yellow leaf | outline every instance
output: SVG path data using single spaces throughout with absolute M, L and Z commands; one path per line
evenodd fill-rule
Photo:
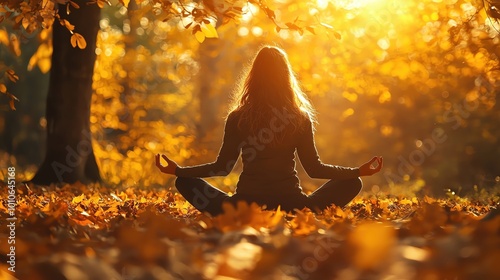
M 71 37 L 71 45 L 74 47 L 78 46 L 80 49 L 84 49 L 86 46 L 87 45 L 85 40 L 83 36 L 82 35 L 78 33 L 74 33 Z
M 355 102 L 357 100 L 358 96 L 356 93 L 351 93 L 347 91 L 343 92 L 342 96 L 351 102 Z
M 120 0 L 120 1 L 124 6 L 128 8 L 128 7 L 130 0 Z
M 38 60 L 38 56 L 36 52 L 35 54 L 33 54 L 29 61 L 27 68 L 28 71 L 31 71 L 36 64 Z
M 203 43 L 205 39 L 205 36 L 203 32 L 199 31 L 198 30 L 195 34 L 195 36 L 196 40 L 200 43 Z
M 45 74 L 46 73 L 48 73 L 51 67 L 51 59 L 49 58 L 43 58 L 39 60 L 38 61 L 38 66 L 41 72 Z
M 42 43 L 39 47 L 35 53 L 30 59 L 27 67 L 28 71 L 31 71 L 35 65 L 39 65 L 38 66 L 42 73 L 47 73 L 50 69 L 51 65 L 51 61 L 52 47 L 46 43 Z
M 8 31 L 6 31 L 2 29 L 0 29 L 0 43 L 4 44 L 5 46 L 9 46 L 10 42 L 9 36 L 7 32 Z
M 207 39 L 208 38 L 218 38 L 218 34 L 215 28 L 212 24 L 208 24 L 202 23 L 201 26 L 201 30 Z M 196 37 L 196 34 L 195 35 Z
M 85 196 L 83 193 L 82 195 L 75 197 L 72 199 L 72 203 L 80 203 L 85 197 Z
M 13 53 L 17 56 L 19 56 L 21 55 L 20 42 L 17 36 L 13 34 L 12 33 L 10 40 L 10 48 Z
M 354 114 L 354 110 L 353 108 L 349 108 L 345 110 L 344 110 L 341 116 L 341 120 L 343 120 L 350 116 Z

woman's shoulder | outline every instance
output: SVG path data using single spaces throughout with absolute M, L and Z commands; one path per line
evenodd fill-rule
M 226 117 L 226 126 L 235 129 L 239 126 L 240 121 L 241 117 L 241 112 L 238 110 L 232 110 L 231 113 L 230 111 Z
M 241 111 L 236 109 L 229 112 L 226 118 L 226 122 L 231 122 L 238 121 L 241 115 Z

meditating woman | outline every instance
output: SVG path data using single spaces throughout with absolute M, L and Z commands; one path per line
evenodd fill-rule
M 226 118 L 223 142 L 217 158 L 214 162 L 190 167 L 180 167 L 165 155 L 161 155 L 168 165 L 163 166 L 160 161 L 160 154 L 155 155 L 156 164 L 161 172 L 177 176 L 175 184 L 178 192 L 197 209 L 215 215 L 222 213 L 222 204 L 226 202 L 235 204 L 239 201 L 254 202 L 269 209 L 275 209 L 280 205 L 283 210 L 289 211 L 306 208 L 319 212 L 334 204 L 343 207 L 353 199 L 362 189 L 362 182 L 359 176 L 369 176 L 380 171 L 383 163 L 382 157 L 374 157 L 359 167 L 353 168 L 325 164 L 320 160 L 315 146 L 314 135 L 315 112 L 294 75 L 285 52 L 277 47 L 263 47 L 257 54 L 236 99 L 235 105 Z M 242 155 L 243 169 L 236 187 L 234 195 L 230 196 L 206 182 L 202 177 L 225 176 L 230 173 L 240 154 Z M 331 179 L 308 196 L 303 193 L 295 167 L 295 150 L 304 169 L 311 178 Z

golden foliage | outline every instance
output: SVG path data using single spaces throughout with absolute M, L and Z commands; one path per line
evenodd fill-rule
M 86 186 L 77 184 L 33 189 L 31 185 L 18 184 L 16 190 L 16 259 L 20 268 L 16 273 L 16 277 L 29 278 L 34 275 L 47 279 L 56 271 L 66 273 L 71 266 L 83 267 L 80 273 L 75 271 L 65 275 L 69 279 L 76 279 L 83 274 L 102 279 L 125 273 L 141 279 L 153 268 L 156 272 L 154 279 L 164 279 L 173 274 L 191 278 L 235 277 L 244 279 L 268 277 L 297 277 L 306 274 L 315 279 L 332 277 L 344 273 L 363 277 L 419 279 L 433 275 L 439 278 L 461 277 L 472 278 L 479 271 L 484 278 L 497 278 L 500 274 L 498 267 L 490 264 L 498 255 L 500 220 L 494 199 L 484 204 L 462 198 L 460 202 L 451 199 L 415 198 L 359 198 L 343 210 L 333 206 L 318 216 L 307 210 L 290 213 L 263 210 L 255 205 L 240 203 L 236 206 L 228 204 L 224 206 L 225 214 L 212 218 L 201 214 L 179 196 L 165 189 L 151 188 L 118 188 L 113 190 L 98 185 Z M 5 219 L 8 213 L 7 193 L 0 194 L 0 216 Z M 7 248 L 3 242 L 0 252 L 5 255 Z M 96 260 L 95 265 L 83 260 Z M 21 264 L 34 269 L 22 269 Z M 391 217 L 382 213 L 395 213 Z
M 90 118 L 91 130 L 97 140 L 94 150 L 104 179 L 112 185 L 124 184 L 130 186 L 160 184 L 165 184 L 172 180 L 158 172 L 153 163 L 155 153 L 164 152 L 173 155 L 173 159 L 181 162 L 197 153 L 190 147 L 194 137 L 194 120 L 189 114 L 195 114 L 196 108 L 190 105 L 194 100 L 192 83 L 186 83 L 196 74 L 197 66 L 192 57 L 191 47 L 195 49 L 198 44 L 193 40 L 170 45 L 165 43 L 161 49 L 142 46 L 135 48 L 126 48 L 126 36 L 115 29 L 109 28 L 99 33 L 96 52 L 98 55 L 93 80 L 94 93 L 92 103 L 92 113 Z M 164 36 L 175 36 L 181 31 L 175 30 L 164 30 Z M 149 84 L 155 84 L 156 91 L 150 90 Z M 178 119 L 174 123 L 171 119 Z

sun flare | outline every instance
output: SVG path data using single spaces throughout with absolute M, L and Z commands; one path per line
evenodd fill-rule
M 383 0 L 342 0 L 338 1 L 335 1 L 335 5 L 341 7 L 342 7 L 348 10 L 361 8 L 369 6 L 375 6 L 381 4 L 382 4 L 386 1 Z M 318 5 L 323 2 L 328 2 L 328 0 L 317 0 Z

